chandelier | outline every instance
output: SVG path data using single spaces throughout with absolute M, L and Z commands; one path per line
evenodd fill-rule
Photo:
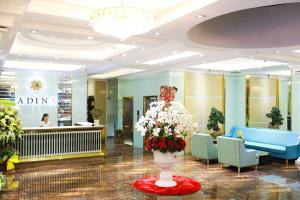
M 135 35 L 139 35 L 150 31 L 153 26 L 154 17 L 152 13 L 143 9 L 132 7 L 126 6 L 122 5 L 113 7 L 108 7 L 100 8 L 94 11 L 90 15 L 90 21 L 92 26 L 95 31 L 102 34 L 109 35 L 116 37 L 122 40 L 124 40 L 130 37 Z

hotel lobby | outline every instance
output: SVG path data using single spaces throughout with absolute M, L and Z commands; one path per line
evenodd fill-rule
M 120 200 L 124 199 L 167 200 L 196 200 L 201 199 L 216 200 L 300 200 L 300 2 L 292 0 L 94 0 L 0 0 L 0 199 L 7 200 Z

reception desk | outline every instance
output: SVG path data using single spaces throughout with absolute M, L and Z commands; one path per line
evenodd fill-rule
M 14 146 L 19 153 L 20 161 L 23 162 L 43 160 L 47 160 L 69 158 L 83 157 L 96 156 L 100 156 L 105 155 L 105 126 L 68 126 L 64 127 L 54 127 L 44 128 L 40 127 L 32 128 L 24 128 L 24 134 L 22 135 L 22 139 L 17 140 Z

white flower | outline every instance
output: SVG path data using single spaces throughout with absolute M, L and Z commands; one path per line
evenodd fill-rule
M 165 101 L 158 101 L 150 104 L 150 109 L 146 112 L 145 116 L 140 118 L 136 124 L 136 128 L 143 136 L 147 132 L 157 137 L 163 128 L 164 132 L 164 136 L 171 136 L 175 132 L 180 138 L 185 132 L 189 132 L 193 130 L 193 126 L 192 117 L 186 110 L 182 104 L 174 101 L 169 103 L 171 104 L 166 107 Z

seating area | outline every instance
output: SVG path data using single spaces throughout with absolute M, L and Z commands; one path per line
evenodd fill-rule
M 267 154 L 268 156 L 276 158 L 285 159 L 287 165 L 289 160 L 295 160 L 300 156 L 299 145 L 299 134 L 295 132 L 286 131 L 271 129 L 255 128 L 237 127 L 233 127 L 230 132 L 223 136 L 219 136 L 217 139 L 217 144 L 213 144 L 211 136 L 207 134 L 194 133 L 191 139 L 191 154 L 195 157 L 206 160 L 209 165 L 209 160 L 218 159 L 218 161 L 222 166 L 226 165 L 238 167 L 238 173 L 242 167 L 255 166 L 259 165 L 259 156 Z

